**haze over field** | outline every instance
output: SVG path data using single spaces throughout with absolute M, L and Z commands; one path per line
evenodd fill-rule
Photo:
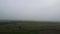
M 27 20 L 40 21 L 60 21 L 60 0 L 0 0 L 0 19 L 3 20 L 7 19 L 10 20 Z

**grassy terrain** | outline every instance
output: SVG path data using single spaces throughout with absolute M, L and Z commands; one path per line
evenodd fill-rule
M 0 32 L 6 32 L 4 33 L 9 32 L 6 34 L 10 33 L 8 34 L 53 34 L 60 33 L 60 23 L 56 22 L 57 23 L 49 22 L 38 22 L 26 21 L 9 21 L 7 22 L 0 22 L 1 26 L 0 24 Z

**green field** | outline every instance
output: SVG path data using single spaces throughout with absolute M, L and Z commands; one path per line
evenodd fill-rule
M 1 23 L 0 28 L 0 32 L 4 32 L 8 34 L 8 33 L 11 34 L 55 34 L 60 33 L 60 23 L 55 22 L 57 23 L 50 22 L 52 23 L 44 22 L 34 22 L 26 21 L 20 22 L 22 21 L 19 22 L 18 20 L 17 22 L 13 23 L 15 22 L 11 22 L 7 23 L 9 22 Z

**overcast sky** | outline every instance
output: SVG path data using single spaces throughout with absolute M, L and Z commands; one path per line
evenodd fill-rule
M 60 0 L 0 0 L 0 19 L 1 19 L 5 20 L 3 19 L 14 20 L 29 20 L 42 21 L 60 21 Z

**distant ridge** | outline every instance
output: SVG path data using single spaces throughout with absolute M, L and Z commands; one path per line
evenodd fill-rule
M 29 21 L 17 20 L 0 20 L 0 25 L 11 24 L 22 23 L 37 23 L 48 24 L 60 24 L 60 22 L 56 22 L 46 21 Z

